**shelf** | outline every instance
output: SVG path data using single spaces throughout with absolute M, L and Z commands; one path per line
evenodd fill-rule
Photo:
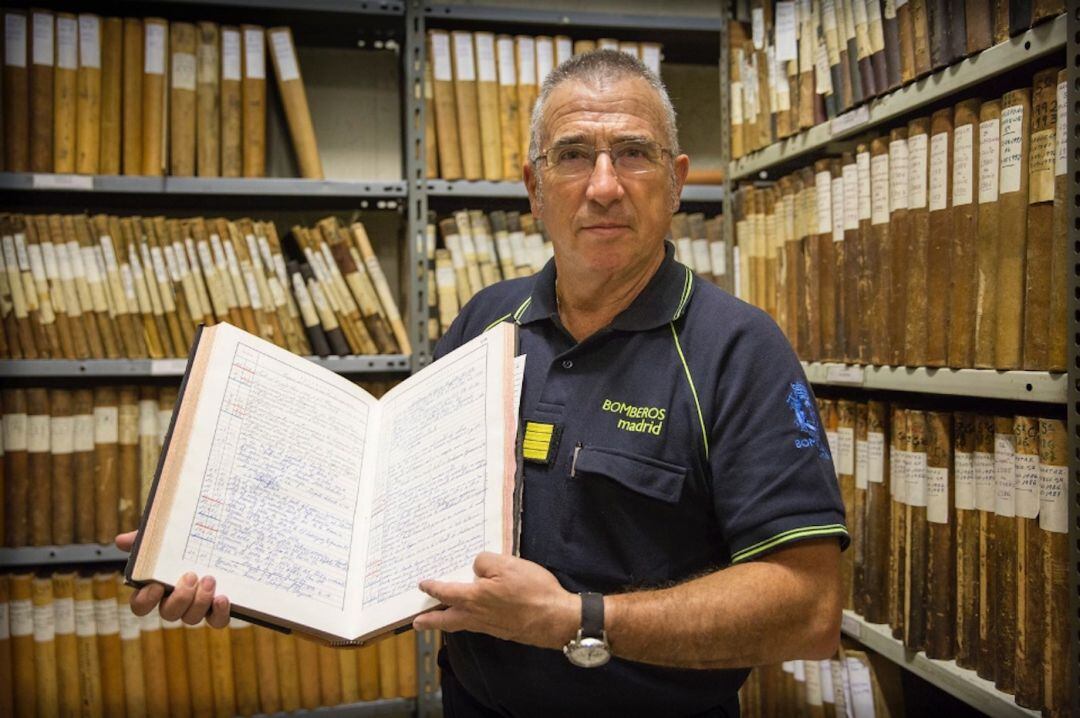
M 310 180 L 295 178 L 214 178 L 89 175 L 71 175 L 40 173 L 18 173 L 0 172 L 0 190 L 17 191 L 35 191 L 158 194 L 177 195 L 216 195 L 258 197 L 342 197 L 371 198 L 405 198 L 407 191 L 406 182 L 365 181 L 361 180 Z
M 305 11 L 319 11 L 373 15 L 404 15 L 404 4 L 400 2 L 386 2 L 355 0 L 171 0 L 177 3 L 195 5 L 247 7 L 263 9 Z
M 989 369 L 910 368 L 906 367 L 845 365 L 836 363 L 801 362 L 810 384 L 855 387 L 870 389 L 1050 403 L 1065 403 L 1068 384 L 1066 374 L 1041 371 L 1000 371 Z
M 893 637 L 888 626 L 869 623 L 853 612 L 845 610 L 842 623 L 842 632 L 860 643 L 935 685 L 950 694 L 993 718 L 1038 717 L 1040 712 L 1022 708 L 1015 703 L 1012 696 L 997 689 L 992 682 L 981 678 L 974 671 L 961 668 L 953 661 L 930 659 L 923 653 L 915 653 L 905 648 L 902 643 Z
M 0 360 L 0 378 L 52 379 L 89 377 L 102 378 L 142 379 L 154 377 L 178 377 L 183 375 L 187 364 L 187 358 L 140 360 L 115 359 L 75 360 Z M 335 357 L 307 357 L 314 363 L 342 375 L 389 373 L 401 373 L 410 371 L 410 357 L 405 354 Z
M 311 716 L 337 718 L 372 718 L 384 716 L 416 716 L 417 699 L 405 698 L 394 698 L 354 703 L 308 710 L 300 710 L 287 715 L 292 716 Z M 266 714 L 256 714 L 257 718 Z
M 438 180 L 426 180 L 427 193 L 431 197 L 463 197 L 489 199 L 527 199 L 528 195 L 524 183 L 503 181 L 497 182 L 460 180 L 456 181 Z M 682 202 L 701 203 L 722 203 L 724 190 L 723 185 L 685 185 L 681 197 Z
M 126 561 L 129 555 L 112 545 L 94 544 L 75 544 L 73 545 L 37 547 L 7 548 L 0 548 L 0 566 L 7 567 L 111 562 Z
M 924 106 L 931 104 L 1050 53 L 1061 50 L 1065 47 L 1067 17 L 1062 15 L 980 53 L 914 82 L 827 122 L 734 161 L 730 165 L 728 176 L 733 180 L 757 174 L 780 162 L 786 163 L 798 156 L 823 149 L 829 142 L 850 137 Z M 835 123 L 837 132 L 831 131 Z
M 721 16 L 641 15 L 602 12 L 546 10 L 528 7 L 485 5 L 431 4 L 424 9 L 428 20 L 444 18 L 454 20 L 482 21 L 498 23 L 563 26 L 594 29 L 613 28 L 707 32 L 719 32 L 723 27 Z

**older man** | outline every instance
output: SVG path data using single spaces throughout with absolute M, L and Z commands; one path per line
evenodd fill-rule
M 520 557 L 482 554 L 475 561 L 476 580 L 463 584 L 423 581 L 420 587 L 448 607 L 416 618 L 414 627 L 447 632 L 441 660 L 446 715 L 738 715 L 737 691 L 750 667 L 795 658 L 826 659 L 839 641 L 840 599 L 838 556 L 847 534 L 831 459 L 805 377 L 787 342 L 765 314 L 700 281 L 675 260 L 665 236 L 690 164 L 678 147 L 674 113 L 663 84 L 640 63 L 620 52 L 602 51 L 572 58 L 546 79 L 533 115 L 530 157 L 524 172 L 533 213 L 545 221 L 556 256 L 539 274 L 487 287 L 467 305 L 435 352 L 441 356 L 501 321 L 518 323 L 521 351 L 528 356 L 523 392 L 523 526 Z M 223 625 L 229 602 L 213 593 L 213 580 L 189 575 L 161 605 L 163 616 Z M 138 613 L 161 601 L 160 586 L 143 588 L 132 601 Z

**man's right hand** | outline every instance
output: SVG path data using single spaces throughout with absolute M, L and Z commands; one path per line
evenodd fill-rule
M 158 606 L 161 618 L 169 621 L 182 620 L 188 624 L 194 625 L 204 618 L 213 628 L 223 628 L 228 624 L 230 605 L 228 598 L 223 595 L 215 595 L 216 581 L 211 575 L 200 578 L 190 571 L 180 577 L 169 596 L 165 596 L 165 587 L 158 583 L 152 583 L 136 590 L 129 601 L 132 611 L 139 616 L 145 616 Z M 130 551 L 135 541 L 137 531 L 117 535 L 115 545 L 122 551 Z

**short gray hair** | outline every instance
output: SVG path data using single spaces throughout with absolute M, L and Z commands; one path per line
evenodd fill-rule
M 612 49 L 602 49 L 574 56 L 561 64 L 548 74 L 542 85 L 531 115 L 530 132 L 529 161 L 535 160 L 540 151 L 540 134 L 541 124 L 549 97 L 556 87 L 570 80 L 594 84 L 630 78 L 638 78 L 646 81 L 656 93 L 663 111 L 663 131 L 666 136 L 667 146 L 674 157 L 680 154 L 676 121 L 676 114 L 665 86 L 662 81 L 637 58 L 627 53 Z

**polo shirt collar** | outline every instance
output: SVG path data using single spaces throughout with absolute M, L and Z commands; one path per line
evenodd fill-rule
M 664 257 L 658 269 L 644 289 L 625 310 L 615 317 L 611 324 L 612 329 L 642 331 L 657 328 L 681 317 L 689 303 L 694 288 L 693 275 L 689 268 L 675 260 L 673 243 L 664 241 Z M 532 294 L 518 320 L 521 325 L 544 319 L 557 319 L 558 311 L 555 289 L 556 269 L 552 258 L 537 275 Z

